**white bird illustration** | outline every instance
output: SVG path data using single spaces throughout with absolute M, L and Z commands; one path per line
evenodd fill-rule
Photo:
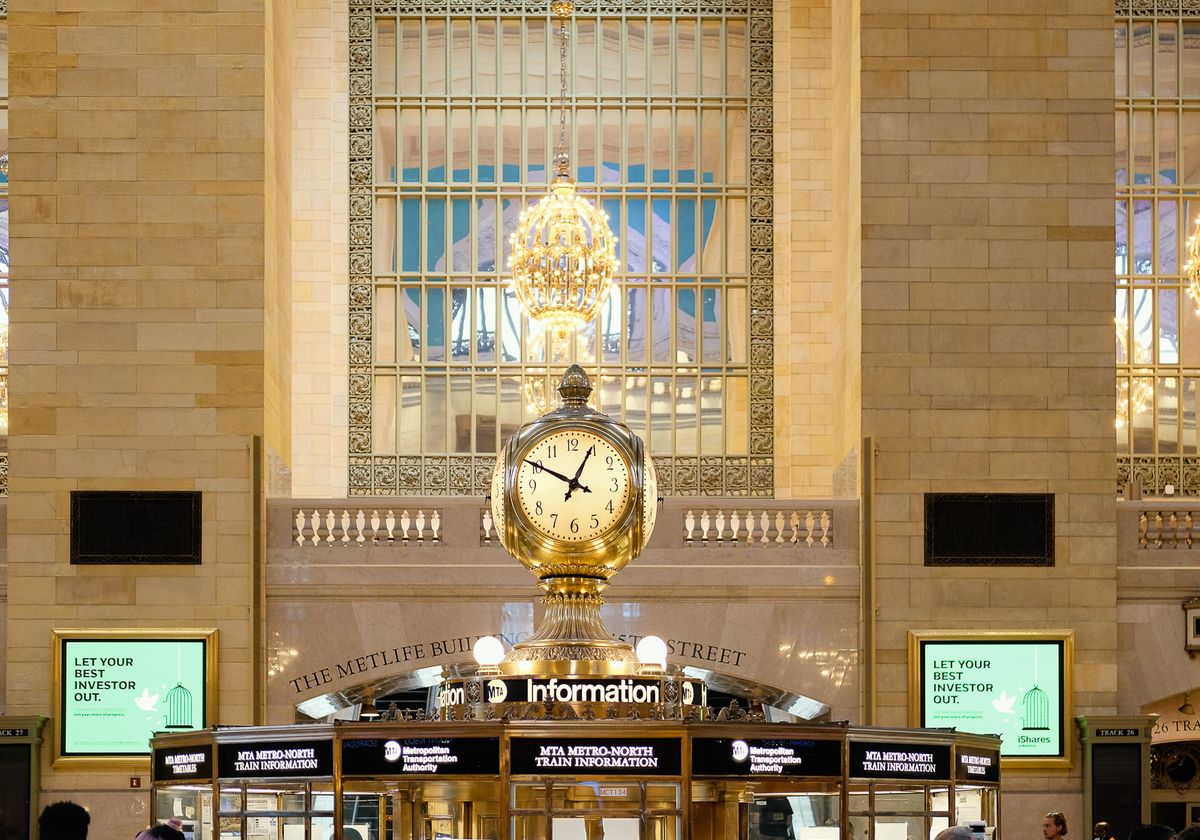
M 142 695 L 134 699 L 136 706 L 143 711 L 152 712 L 156 711 L 156 705 L 160 694 L 149 694 L 148 688 L 143 688 Z
M 1009 714 L 1013 712 L 1014 705 L 1017 698 L 1007 695 L 1006 691 L 1002 689 L 1001 694 L 992 700 L 993 708 L 998 712 L 1004 714 Z

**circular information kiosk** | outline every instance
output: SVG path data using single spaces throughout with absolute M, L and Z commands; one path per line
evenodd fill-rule
M 544 615 L 533 636 L 507 651 L 490 636 L 476 644 L 477 671 L 442 681 L 435 712 L 386 721 L 237 728 L 160 735 L 152 740 L 153 819 L 180 819 L 190 840 L 809 840 L 928 840 L 949 825 L 972 824 L 981 840 L 999 840 L 999 738 L 940 730 L 891 730 L 832 724 L 767 723 L 761 706 L 709 708 L 704 684 L 665 664 L 665 644 L 643 639 L 637 651 L 608 632 L 599 613 L 609 579 L 641 553 L 656 522 L 655 472 L 641 441 L 627 426 L 587 407 L 590 385 L 582 368 L 571 366 L 559 387 L 564 405 L 518 430 L 499 458 L 492 484 L 493 515 L 508 551 L 539 578 Z
M 191 840 L 327 840 L 341 836 L 369 840 L 600 840 L 749 840 L 790 837 L 799 840 L 925 840 L 951 824 L 982 823 L 988 836 L 999 839 L 999 739 L 934 730 L 897 730 L 826 725 L 773 724 L 754 721 L 546 720 L 421 721 L 234 728 L 157 736 L 153 744 L 153 816 L 158 821 L 180 818 Z

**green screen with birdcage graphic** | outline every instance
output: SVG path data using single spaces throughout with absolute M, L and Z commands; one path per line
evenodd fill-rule
M 205 727 L 206 639 L 97 639 L 62 639 L 61 705 L 60 742 L 62 755 L 150 755 L 149 738 L 159 732 L 198 729 Z
M 922 640 L 920 644 L 920 724 L 927 727 L 951 727 L 965 732 L 1000 735 L 1002 739 L 1001 756 L 1006 757 L 1052 758 L 1064 755 L 1064 644 L 1061 640 L 1013 641 L 987 640 L 942 641 Z

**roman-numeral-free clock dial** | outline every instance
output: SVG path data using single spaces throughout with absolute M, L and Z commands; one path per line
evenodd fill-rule
M 569 428 L 548 433 L 523 453 L 517 472 L 516 494 L 518 506 L 533 527 L 548 537 L 570 543 L 577 543 L 603 537 L 615 526 L 630 505 L 632 488 L 629 464 L 615 446 L 603 437 L 585 429 Z

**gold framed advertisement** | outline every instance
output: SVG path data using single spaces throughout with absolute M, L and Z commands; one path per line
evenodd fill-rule
M 78 765 L 145 768 L 149 765 L 151 736 L 160 732 L 204 729 L 214 721 L 217 705 L 217 630 L 213 628 L 74 628 L 53 630 L 53 677 L 54 767 Z
M 998 735 L 1002 737 L 1001 762 L 1005 769 L 1071 767 L 1073 759 L 1073 693 L 1074 633 L 1068 630 L 1022 631 L 936 631 L 909 631 L 909 671 L 908 692 L 910 725 L 935 728 L 948 727 L 965 732 Z

